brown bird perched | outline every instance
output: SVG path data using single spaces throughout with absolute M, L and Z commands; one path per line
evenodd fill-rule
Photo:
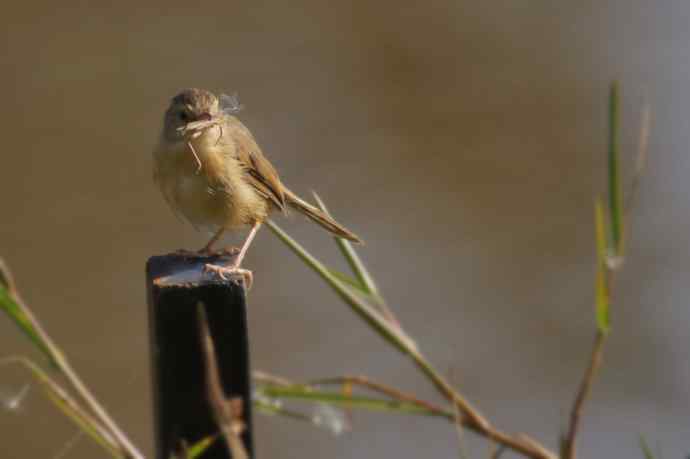
M 209 242 L 198 252 L 208 254 L 213 253 L 212 247 L 226 231 L 250 225 L 251 229 L 232 266 L 206 265 L 206 269 L 215 272 L 225 279 L 225 274 L 241 274 L 251 280 L 251 271 L 239 268 L 245 254 L 261 224 L 273 210 L 285 211 L 287 207 L 294 208 L 336 236 L 361 243 L 357 236 L 316 207 L 304 201 L 284 186 L 274 168 L 264 155 L 250 132 L 234 114 L 240 109 L 235 98 L 223 95 L 220 99 L 207 90 L 191 88 L 184 90 L 174 97 L 164 115 L 163 127 L 159 142 L 154 152 L 154 179 L 166 200 L 175 212 L 182 215 L 195 227 L 211 230 L 213 234 Z

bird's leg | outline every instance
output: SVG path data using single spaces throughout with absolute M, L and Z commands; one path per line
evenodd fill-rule
M 215 243 L 221 238 L 226 228 L 221 227 L 212 237 L 204 247 L 198 250 L 194 251 L 192 250 L 180 249 L 175 252 L 178 256 L 179 255 L 192 258 L 196 257 L 213 255 L 215 253 L 212 248 Z M 224 248 L 220 253 L 224 255 L 233 255 L 237 253 L 239 249 L 232 247 L 228 248 Z
M 206 264 L 204 270 L 208 272 L 213 272 L 219 275 L 222 279 L 227 280 L 226 275 L 231 275 L 238 274 L 242 276 L 248 289 L 251 288 L 253 281 L 253 275 L 251 271 L 240 268 L 241 264 L 246 253 L 261 225 L 261 222 L 256 221 L 253 226 L 238 254 L 233 262 L 231 266 L 219 266 L 211 264 Z
M 234 263 L 235 266 L 238 267 L 240 266 L 247 251 L 253 240 L 261 225 L 260 221 L 255 222 L 242 247 L 241 248 L 239 253 Z
M 225 230 L 225 228 L 221 226 L 218 231 L 217 231 L 203 248 L 199 250 L 200 255 L 201 254 L 211 254 L 212 252 L 212 247 L 222 236 Z
M 198 250 L 195 254 L 210 255 L 216 254 L 227 255 L 233 256 L 238 254 L 240 250 L 239 248 L 230 246 L 222 249 L 218 251 L 214 251 L 212 247 L 221 237 L 226 229 L 221 227 L 213 236 L 209 241 L 203 248 Z

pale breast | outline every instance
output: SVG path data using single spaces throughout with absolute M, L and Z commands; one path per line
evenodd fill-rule
M 215 187 L 210 184 L 205 174 L 193 175 L 179 174 L 172 185 L 175 207 L 195 226 L 208 226 L 213 227 L 226 224 L 228 220 L 232 220 L 230 213 L 231 207 L 227 204 L 230 198 L 222 188 Z
M 197 161 L 188 146 L 182 142 L 173 143 L 162 141 L 154 154 L 154 176 L 164 196 L 175 212 L 180 214 L 197 227 L 219 227 L 234 228 L 250 224 L 257 220 L 263 220 L 266 216 L 268 204 L 245 179 L 245 171 L 235 157 L 231 138 L 218 141 L 220 132 L 213 128 L 192 142 L 201 165 L 200 169 Z

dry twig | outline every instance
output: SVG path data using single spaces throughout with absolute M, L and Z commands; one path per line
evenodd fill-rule
M 589 365 L 580 384 L 570 415 L 570 422 L 567 434 L 562 438 L 561 452 L 562 459 L 574 459 L 576 455 L 575 441 L 578 433 L 585 402 L 588 398 L 591 390 L 596 373 L 601 364 L 603 357 L 603 349 L 606 338 L 606 334 L 600 330 L 596 334 L 595 340 L 590 359 Z
M 344 376 L 315 380 L 311 381 L 307 383 L 308 386 L 325 385 L 348 385 L 346 384 L 356 385 L 387 396 L 395 400 L 407 402 L 414 404 L 431 412 L 445 415 L 446 410 L 441 407 L 420 399 L 413 395 L 405 393 L 397 389 L 390 386 L 373 381 L 366 377 L 362 376 L 349 376 Z
M 203 304 L 198 303 L 198 319 L 201 344 L 204 356 L 206 389 L 208 401 L 211 406 L 217 424 L 221 431 L 233 459 L 248 459 L 249 456 L 239 436 L 247 428 L 243 420 L 243 403 L 241 398 L 226 399 L 220 380 L 214 344 L 208 328 L 208 324 Z

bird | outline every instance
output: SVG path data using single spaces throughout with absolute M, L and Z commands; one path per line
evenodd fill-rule
M 173 212 L 190 222 L 195 228 L 208 230 L 212 236 L 206 245 L 196 252 L 202 255 L 215 254 L 213 247 L 226 232 L 250 227 L 249 233 L 230 266 L 206 264 L 204 270 L 215 273 L 225 280 L 231 275 L 241 275 L 250 287 L 253 278 L 252 272 L 241 267 L 245 254 L 262 224 L 274 210 L 285 214 L 289 207 L 304 215 L 334 235 L 358 243 L 362 242 L 358 236 L 327 214 L 290 191 L 282 182 L 276 170 L 263 153 L 251 132 L 236 115 L 240 108 L 236 98 L 224 94 L 219 97 L 206 89 L 186 88 L 174 96 L 164 114 L 162 130 L 153 153 L 153 178 Z

